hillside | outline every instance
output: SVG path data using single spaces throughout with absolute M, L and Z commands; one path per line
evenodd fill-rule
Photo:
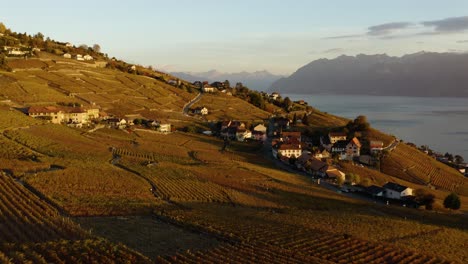
M 423 52 L 399 57 L 392 57 L 385 55 L 373 55 L 341 56 L 331 60 L 325 59 L 316 60 L 302 67 L 290 76 L 279 80 L 272 84 L 270 90 L 285 93 L 308 94 L 338 94 L 361 95 L 384 95 L 434 97 L 442 96 L 451 97 L 468 97 L 468 80 L 465 70 L 468 66 L 468 54 L 448 53 L 430 53 Z
M 407 181 L 419 184 L 427 185 L 429 184 L 437 188 L 456 192 L 466 196 L 468 193 L 468 180 L 454 169 L 440 162 L 439 162 L 414 148 L 405 144 L 399 144 L 396 149 L 383 159 L 382 164 L 382 171 L 387 174 L 392 175 Z
M 206 120 L 183 114 L 183 108 L 199 93 L 182 80 L 183 85 L 169 85 L 167 81 L 173 77 L 140 67 L 133 71 L 126 70 L 127 64 L 116 62 L 116 67 L 70 59 L 42 50 L 36 58 L 7 58 L 7 70 L 0 70 L 0 215 L 2 222 L 0 236 L 0 263 L 71 263 L 76 262 L 107 263 L 293 263 L 464 263 L 468 261 L 465 242 L 468 238 L 466 215 L 442 212 L 438 214 L 407 208 L 377 204 L 337 193 L 335 189 L 300 174 L 279 168 L 266 145 L 259 142 L 230 142 L 227 147 L 222 139 L 197 133 L 182 132 L 186 126 L 209 126 L 208 122 L 230 118 L 253 122 L 269 118 L 271 113 L 259 109 L 239 98 L 221 93 L 203 94 L 195 106 L 207 105 L 211 113 Z M 59 103 L 78 103 L 84 106 L 95 106 L 115 117 L 136 116 L 170 122 L 177 131 L 164 133 L 136 125 L 123 129 L 110 128 L 102 123 L 78 128 L 29 117 L 22 112 L 27 108 L 36 105 L 59 105 Z M 311 129 L 332 129 L 346 125 L 347 120 L 312 109 L 310 116 Z M 356 171 L 380 183 L 389 178 L 408 177 L 400 173 L 410 171 L 404 164 L 404 170 L 375 175 L 369 169 Z M 445 168 L 430 163 L 408 150 L 412 162 L 429 164 L 431 171 L 441 171 L 443 177 L 452 173 Z M 391 137 L 371 129 L 368 136 L 390 142 Z M 389 155 L 389 161 L 398 159 L 392 156 L 398 149 Z M 274 111 L 284 114 L 279 106 Z M 439 197 L 448 194 L 440 190 Z

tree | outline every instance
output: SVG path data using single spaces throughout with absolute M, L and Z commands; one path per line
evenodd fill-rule
M 460 198 L 459 198 L 457 194 L 452 192 L 451 194 L 450 194 L 445 198 L 443 203 L 445 208 L 456 210 L 460 208 L 461 204 Z
M 265 107 L 265 103 L 263 98 L 259 93 L 255 92 L 251 92 L 249 95 L 250 99 L 250 103 L 257 107 L 261 109 L 264 109 Z
M 433 205 L 435 201 L 435 195 L 423 189 L 418 189 L 416 190 L 415 191 L 415 201 L 420 205 L 424 205 L 426 209 L 427 210 L 431 210 L 433 209 Z
M 462 158 L 460 155 L 455 155 L 454 160 L 454 161 L 456 164 L 460 164 L 464 162 L 463 156 Z
M 80 46 L 79 44 L 79 48 L 85 50 L 89 49 L 87 48 L 89 47 L 85 44 L 81 44 Z
M 297 117 L 296 113 L 294 113 L 292 123 L 292 125 L 297 125 Z
M 354 127 L 356 131 L 365 131 L 369 129 L 370 125 L 367 120 L 367 117 L 362 115 L 359 115 L 354 121 Z
M 229 80 L 225 80 L 224 83 L 225 88 L 227 89 L 231 87 L 230 84 Z
M 94 44 L 92 48 L 94 52 L 100 53 L 101 51 L 101 46 L 98 44 Z
M 7 29 L 5 25 L 1 22 L 0 23 L 0 33 L 4 34 Z
M 289 97 L 285 97 L 287 98 L 284 98 L 283 103 L 283 108 L 287 111 L 289 111 L 290 110 L 292 106 L 292 102 Z
M 302 123 L 307 126 L 309 125 L 309 121 L 308 118 L 307 113 L 304 113 L 303 117 L 302 118 Z
M 35 37 L 33 38 L 37 39 L 42 40 L 40 41 L 44 40 L 44 35 L 40 32 L 39 32 L 33 36 Z

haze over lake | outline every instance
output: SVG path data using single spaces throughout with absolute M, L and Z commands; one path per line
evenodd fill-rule
M 468 160 L 468 98 L 437 98 L 415 97 L 383 96 L 349 95 L 312 95 L 284 94 L 283 98 L 288 96 L 293 100 L 303 99 L 312 106 L 322 111 L 352 119 L 359 115 L 365 115 L 373 127 L 394 135 L 406 142 L 412 142 L 418 145 L 426 145 L 438 152 L 458 154 Z

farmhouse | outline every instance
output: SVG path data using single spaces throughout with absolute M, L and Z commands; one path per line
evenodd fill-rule
M 63 57 L 67 59 L 71 59 L 72 57 L 73 56 L 69 53 L 65 53 L 64 55 L 63 53 Z
M 88 55 L 84 55 L 83 58 L 85 61 L 89 61 L 94 59 L 92 56 Z
M 263 124 L 259 124 L 253 128 L 253 131 L 256 131 L 266 133 L 267 129 Z
M 383 187 L 384 191 L 383 194 L 385 198 L 394 199 L 400 199 L 403 197 L 407 196 L 411 196 L 413 193 L 413 189 L 410 188 L 406 186 L 400 185 L 396 183 L 391 182 L 387 182 Z
M 277 156 L 290 158 L 291 157 L 296 157 L 296 158 L 300 156 L 302 152 L 301 145 L 299 144 L 291 144 L 280 142 L 279 143 L 272 147 L 272 153 L 274 157 L 279 157 Z
M 51 106 L 31 106 L 28 110 L 28 115 L 32 117 L 37 118 L 48 120 L 52 123 L 57 124 L 63 123 L 74 124 L 85 124 L 90 122 L 90 121 L 99 117 L 99 109 L 93 108 L 86 109 L 79 107 L 73 107 Z
M 383 197 L 385 189 L 381 187 L 375 185 L 371 185 L 371 186 L 365 188 L 364 192 L 373 197 Z
M 215 88 L 211 86 L 207 85 L 204 85 L 202 89 L 202 92 L 207 93 L 211 93 L 215 92 Z
M 346 146 L 346 155 L 345 159 L 351 160 L 356 157 L 359 157 L 360 155 L 360 150 L 362 146 L 359 140 L 355 137 L 354 138 L 350 140 L 348 144 Z
M 268 97 L 273 100 L 277 100 L 280 95 L 278 92 L 274 92 Z

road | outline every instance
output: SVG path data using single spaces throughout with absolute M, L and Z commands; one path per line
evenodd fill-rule
M 184 106 L 182 111 L 184 115 L 188 116 L 188 111 L 192 105 L 196 103 L 201 99 L 202 95 L 202 93 L 199 93 L 197 96 L 190 101 Z

